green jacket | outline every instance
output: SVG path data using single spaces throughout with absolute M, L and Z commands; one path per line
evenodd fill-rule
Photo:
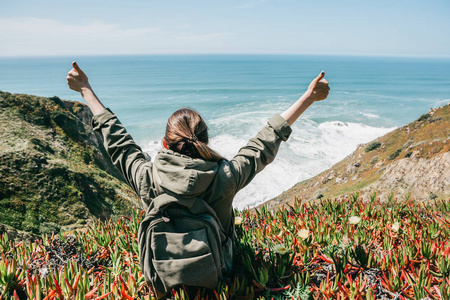
M 108 108 L 92 118 L 93 129 L 102 135 L 105 148 L 110 156 L 113 163 L 122 174 L 128 183 L 140 197 L 146 210 L 153 208 L 152 199 L 159 195 L 157 186 L 161 187 L 165 193 L 186 198 L 201 196 L 215 211 L 224 229 L 230 234 L 233 223 L 233 213 L 232 202 L 236 193 L 250 182 L 253 178 L 259 172 L 275 158 L 281 142 L 287 140 L 291 132 L 291 127 L 278 113 L 270 119 L 265 127 L 243 147 L 239 151 L 235 157 L 229 161 L 213 162 L 189 157 L 167 149 L 163 149 L 158 152 L 153 163 L 148 160 L 146 156 L 114 114 Z

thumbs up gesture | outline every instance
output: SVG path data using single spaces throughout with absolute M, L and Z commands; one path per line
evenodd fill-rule
M 330 89 L 328 81 L 324 78 L 326 72 L 322 71 L 310 84 L 305 94 L 308 98 L 314 101 L 318 101 L 326 99 L 328 95 Z
M 68 72 L 68 76 L 66 77 L 69 88 L 73 90 L 78 92 L 82 92 L 82 88 L 91 88 L 89 83 L 88 78 L 75 61 L 72 64 L 73 68 Z

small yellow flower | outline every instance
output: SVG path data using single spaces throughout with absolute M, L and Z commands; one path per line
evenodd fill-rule
M 399 231 L 400 227 L 400 223 L 398 222 L 394 222 L 392 226 L 392 231 L 397 232 Z
M 309 236 L 309 231 L 306 229 L 301 229 L 300 231 L 299 229 L 298 236 L 303 239 L 307 239 Z
M 235 223 L 233 224 L 238 225 L 242 224 L 243 220 L 241 217 L 237 216 L 236 218 L 235 216 Z
M 279 254 L 282 255 L 286 254 L 288 251 L 288 249 L 286 248 L 284 244 L 279 244 L 274 246 L 275 251 Z
M 357 216 L 353 216 L 348 219 L 348 223 L 354 225 L 358 224 L 360 222 L 361 218 Z

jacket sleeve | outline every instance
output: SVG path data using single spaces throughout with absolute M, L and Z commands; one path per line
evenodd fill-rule
M 274 159 L 278 151 L 281 142 L 287 140 L 292 130 L 290 126 L 282 116 L 277 114 L 269 120 L 267 125 L 260 131 L 257 134 L 254 138 L 250 139 L 246 145 L 240 149 L 238 153 L 230 162 L 231 171 L 236 181 L 236 192 L 238 191 L 248 184 L 255 176 L 258 173 L 264 169 L 266 165 L 270 164 Z
M 106 150 L 109 155 L 114 166 L 118 169 L 135 192 L 139 195 L 140 186 L 140 174 L 146 161 L 146 157 L 141 148 L 137 145 L 116 116 L 111 110 L 107 108 L 92 118 L 92 128 L 101 135 L 103 139 L 103 143 Z

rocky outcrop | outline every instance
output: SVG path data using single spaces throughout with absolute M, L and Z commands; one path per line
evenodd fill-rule
M 364 192 L 388 191 L 395 187 L 399 194 L 405 194 L 413 192 L 416 198 L 425 199 L 428 197 L 434 197 L 438 195 L 448 195 L 450 184 L 450 151 L 428 159 L 422 158 L 411 158 L 401 159 L 388 165 L 383 172 L 379 179 L 362 190 Z
M 310 179 L 297 184 L 277 197 L 267 202 L 268 206 L 277 206 L 283 203 L 289 203 L 298 197 L 311 200 L 322 198 L 348 197 L 351 193 L 360 192 L 362 197 L 367 198 L 374 196 L 387 199 L 388 195 L 392 197 L 413 197 L 420 200 L 450 197 L 450 104 L 440 108 L 432 110 L 415 121 L 369 143 L 358 146 L 354 152 L 331 168 Z
M 56 97 L 48 98 L 0 92 L 0 222 L 16 229 L 36 234 L 49 233 L 53 231 L 68 230 L 86 226 L 86 223 L 99 219 L 105 220 L 112 217 L 128 213 L 137 206 L 138 199 L 111 163 L 99 138 L 91 129 L 89 124 L 92 117 L 89 109 L 83 103 L 61 100 Z

